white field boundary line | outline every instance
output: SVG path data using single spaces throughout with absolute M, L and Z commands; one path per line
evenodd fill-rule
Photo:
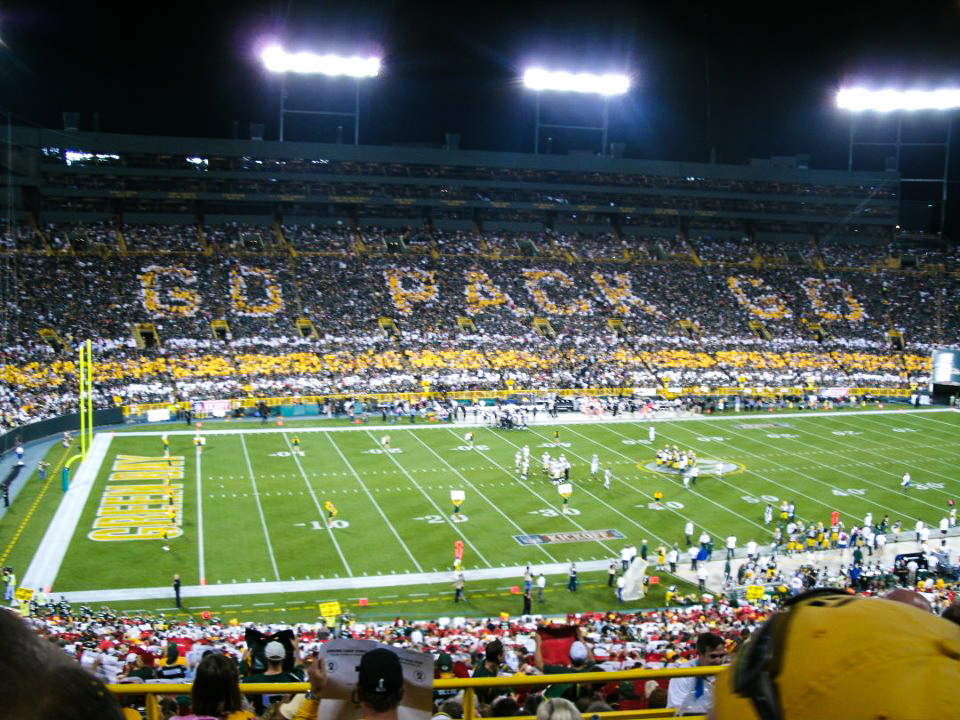
M 269 555 L 275 575 L 275 579 L 279 582 L 279 573 L 266 522 L 259 496 L 259 492 L 247 447 L 244 437 L 241 434 L 241 443 L 254 493 L 254 499 L 256 503 Z
M 885 491 L 893 490 L 900 497 L 903 492 L 899 487 L 898 481 L 902 476 L 899 471 L 881 470 L 879 464 L 855 459 L 846 454 L 850 443 L 855 444 L 861 440 L 883 445 L 885 449 L 900 453 L 907 453 L 915 455 L 923 455 L 917 451 L 913 451 L 906 447 L 899 437 L 892 436 L 889 443 L 881 443 L 864 438 L 855 438 L 846 442 L 834 436 L 817 435 L 808 429 L 800 428 L 795 426 L 794 429 L 818 441 L 823 440 L 841 446 L 839 450 L 824 449 L 826 454 L 851 460 L 857 465 L 868 468 L 878 475 L 889 475 L 891 480 L 898 484 L 891 486 L 885 486 L 862 477 L 863 481 L 875 486 L 879 489 Z M 942 505 L 929 502 L 915 495 L 911 500 L 938 510 L 942 510 Z M 926 480 L 924 475 L 935 474 L 924 467 L 920 471 L 921 475 L 917 479 L 922 482 Z M 863 425 L 855 426 L 846 425 L 849 427 L 864 427 L 867 431 L 882 432 Z M 817 446 L 796 439 L 796 442 L 812 448 Z M 902 466 L 910 467 L 907 461 L 901 460 L 896 461 Z M 861 477 L 842 471 L 837 468 L 841 472 L 855 478 Z M 882 457 L 893 459 L 893 457 L 879 453 L 875 453 Z M 951 494 L 936 490 L 946 496 Z M 943 453 L 955 456 L 957 453 Z M 811 460 L 822 465 L 821 461 Z
M 700 498 L 705 501 L 729 513 L 738 517 L 743 521 L 754 526 L 762 532 L 769 532 L 768 528 L 728 506 L 714 500 L 714 499 L 695 490 L 692 487 L 684 489 L 684 492 Z M 671 483 L 682 488 L 683 484 L 682 479 L 677 476 L 669 475 L 663 475 Z M 635 459 L 615 449 L 614 452 L 628 459 L 633 461 L 638 465 L 643 464 L 644 459 Z M 634 439 L 624 434 L 612 429 L 608 429 L 608 432 L 614 434 L 623 440 L 627 440 Z M 717 540 L 719 546 L 719 541 L 726 537 L 723 533 L 718 533 L 714 530 L 709 530 L 709 534 L 713 535 Z M 734 484 L 725 480 L 720 476 L 711 479 L 718 479 L 723 484 L 734 489 L 738 489 Z M 579 433 L 574 432 L 578 435 L 586 440 L 594 441 Z M 692 522 L 694 518 L 685 518 Z M 701 523 L 701 529 L 706 529 Z M 655 450 L 652 446 L 650 450 Z
M 357 590 L 414 585 L 446 584 L 452 589 L 455 574 L 450 570 L 440 572 L 397 574 L 344 578 L 219 584 L 200 586 L 182 586 L 181 595 L 185 600 L 229 596 L 264 595 L 303 592 L 321 592 L 341 590 Z M 84 591 L 56 592 L 57 596 L 62 596 L 72 603 L 119 602 L 158 599 L 171 600 L 172 591 L 169 586 L 141 588 L 126 588 Z M 509 567 L 492 567 L 464 571 L 465 582 L 496 579 L 511 579 L 519 582 L 525 571 L 525 566 L 518 565 Z M 567 576 L 570 562 L 531 565 L 531 570 L 536 574 Z M 577 562 L 580 571 L 599 571 L 609 568 L 610 559 Z
M 386 456 L 409 481 L 417 491 L 418 490 L 437 512 L 446 522 L 456 535 L 458 535 L 466 544 L 487 567 L 491 567 L 492 565 L 466 535 L 463 531 L 434 500 L 412 476 L 395 457 L 392 453 L 386 453 Z M 368 428 L 368 435 L 375 448 L 380 448 L 380 445 Z
M 469 486 L 472 490 L 476 494 L 520 533 L 524 535 L 530 534 L 522 528 L 481 490 L 476 486 L 451 464 L 437 453 L 434 449 L 425 443 L 418 436 L 412 436 L 420 444 L 442 462 L 464 483 Z M 546 556 L 552 562 L 558 562 L 547 550 L 543 544 L 536 545 Z M 475 451 L 482 455 L 482 451 Z M 456 434 L 452 433 L 456 437 Z
M 663 507 L 685 522 L 692 522 L 713 537 L 719 539 L 725 536 L 714 528 L 709 528 L 674 508 L 664 503 Z M 639 464 L 637 460 L 620 451 L 611 445 L 605 445 L 578 432 L 571 431 L 580 438 L 598 447 L 603 451 L 607 451 L 617 455 L 634 464 Z M 729 513 L 739 514 L 729 508 L 694 490 L 690 489 L 686 491 L 716 506 Z M 620 478 L 621 482 L 645 497 L 650 496 L 639 488 L 637 484 Z M 586 465 L 590 462 L 586 457 L 576 452 L 570 448 L 571 456 L 578 458 Z M 682 484 L 680 480 L 667 476 L 663 476 L 673 484 Z M 749 523 L 754 522 L 741 515 L 740 517 Z M 668 548 L 677 543 L 668 543 Z M 626 437 L 619 433 L 620 437 Z
M 907 409 L 853 410 L 762 413 L 716 416 L 707 416 L 692 414 L 680 416 L 664 412 L 653 417 L 637 416 L 630 417 L 616 416 L 586 416 L 581 413 L 568 413 L 555 419 L 528 421 L 529 427 L 586 424 L 622 423 L 627 424 L 700 421 L 713 422 L 762 420 L 771 421 L 780 418 L 842 417 L 864 415 L 953 413 L 960 411 L 950 408 Z M 318 433 L 384 431 L 432 430 L 462 427 L 495 429 L 488 422 L 450 422 L 405 424 L 401 423 L 335 427 L 327 428 L 300 426 L 277 428 L 244 428 L 221 430 L 203 430 L 199 433 L 204 436 L 246 434 L 291 433 Z M 190 436 L 198 434 L 196 430 L 185 430 L 127 431 L 114 431 L 115 436 L 156 437 L 165 434 L 172 436 Z M 316 417 L 319 422 L 326 422 L 325 418 Z
M 773 486 L 776 491 L 782 494 L 787 489 L 792 496 L 802 497 L 831 511 L 835 508 L 826 501 L 804 493 L 775 480 L 755 470 L 745 467 L 745 472 L 748 476 Z M 726 480 L 721 476 L 708 476 L 711 482 L 719 480 L 723 484 L 746 495 L 760 496 L 761 492 L 756 490 L 750 491 L 744 486 L 738 486 Z M 685 439 L 663 432 L 663 438 L 674 444 L 682 443 L 692 447 L 694 443 L 693 439 Z M 725 460 L 715 453 L 703 452 L 698 451 L 698 457 L 720 461 Z M 766 470 L 767 472 L 778 471 L 793 473 L 793 468 L 777 463 L 779 467 Z M 773 526 L 760 526 L 765 535 L 772 535 Z M 855 518 L 854 514 L 841 511 L 842 515 L 851 518 Z M 760 457 L 746 450 L 742 451 L 755 457 Z M 697 432 L 684 427 L 683 431 Z M 779 508 L 774 507 L 775 512 L 779 512 Z M 760 503 L 755 503 L 758 508 Z
M 325 526 L 331 540 L 343 564 L 348 576 L 352 576 L 353 574 L 349 564 L 340 547 L 334 533 L 334 529 L 324 516 L 324 512 L 320 502 L 303 468 L 298 455 L 290 441 L 288 436 L 284 435 L 284 439 L 291 455 L 299 471 L 317 510 L 319 519 Z
M 920 458 L 912 465 L 901 458 L 882 453 L 877 453 L 886 459 L 900 466 L 907 471 L 912 471 L 917 464 L 922 466 L 926 459 L 926 452 L 930 451 L 930 446 L 897 438 L 897 447 L 892 449 Z M 958 479 L 954 476 L 946 475 L 926 467 L 922 467 L 921 473 L 952 482 Z M 939 458 L 960 458 L 960 453 L 948 451 L 942 446 L 936 449 Z M 886 429 L 875 424 L 871 426 L 861 426 L 868 432 L 879 435 Z M 889 443 L 868 438 L 859 438 L 878 445 L 886 450 L 891 450 Z M 955 493 L 935 488 L 930 488 L 931 492 L 954 498 Z M 944 438 L 944 443 L 956 443 L 958 436 L 956 427 L 948 438 Z M 930 432 L 943 434 L 945 431 L 935 428 L 924 428 Z M 918 434 L 924 435 L 918 427 L 912 427 Z M 875 467 L 874 463 L 867 463 Z
M 611 505 L 605 500 L 592 492 L 583 484 L 577 484 L 576 488 L 578 492 L 582 492 L 590 496 L 616 514 L 623 518 L 628 522 L 641 530 L 646 534 L 659 540 L 663 540 L 657 534 L 649 530 L 632 518 Z M 620 556 L 619 550 L 614 550 L 607 546 L 606 541 L 595 540 L 604 550 L 610 554 L 610 559 L 618 560 Z M 497 437 L 518 450 L 522 448 L 512 442 L 506 434 L 502 434 Z M 575 518 L 579 516 L 572 516 L 564 514 L 564 517 L 568 518 L 571 523 L 582 530 L 586 530 Z M 549 442 L 549 438 L 535 433 L 539 437 Z M 577 457 L 576 453 L 571 452 L 571 455 Z M 545 504 L 550 505 L 549 501 L 545 501 Z M 540 493 L 530 488 L 532 492 Z
M 423 573 L 423 569 L 395 527 L 389 519 L 362 479 L 360 475 L 346 457 L 334 440 L 332 436 L 327 435 L 328 440 L 341 459 L 353 475 L 370 501 L 402 547 L 419 572 Z
M 58 574 L 83 510 L 88 500 L 112 440 L 111 434 L 97 433 L 86 457 L 81 463 L 74 476 L 67 492 L 63 497 L 55 514 L 23 577 L 22 586 L 36 590 L 52 587 Z
M 201 448 L 198 444 L 196 447 L 196 487 L 197 509 L 197 533 L 198 555 L 199 576 L 201 584 L 205 584 L 204 540 L 203 517 L 202 490 L 202 464 L 201 459 L 202 455 Z
M 872 481 L 863 475 L 856 475 L 817 459 L 817 454 L 838 455 L 838 453 L 800 440 L 790 439 L 787 443 L 794 443 L 812 449 L 805 454 L 811 455 L 811 451 L 816 454 L 806 459 L 802 452 L 797 452 L 761 440 L 757 437 L 744 434 L 728 427 L 728 432 L 740 439 L 746 439 L 767 448 L 772 451 L 765 456 L 768 461 L 785 468 L 791 467 L 772 459 L 773 455 L 778 452 L 813 463 L 822 468 L 850 477 L 860 483 L 872 486 L 876 489 L 884 492 L 895 491 L 897 486 L 886 486 Z M 849 495 L 856 498 L 860 504 L 866 503 L 873 508 L 881 508 L 896 517 L 902 517 L 914 521 L 920 518 L 882 503 L 872 498 L 860 495 Z M 793 468 L 793 472 L 798 476 L 802 476 L 825 487 L 831 491 L 836 490 L 845 491 L 845 489 L 818 478 L 798 468 Z M 744 449 L 739 451 L 761 459 L 765 457 Z M 930 504 L 925 501 L 919 500 L 922 504 Z M 845 457 L 842 453 L 839 457 Z

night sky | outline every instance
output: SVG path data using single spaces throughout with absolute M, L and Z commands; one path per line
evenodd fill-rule
M 712 141 L 718 162 L 741 163 L 752 157 L 809 153 L 812 168 L 846 167 L 847 119 L 832 107 L 832 93 L 846 79 L 880 76 L 937 83 L 960 80 L 960 1 L 753 3 L 749 2 L 515 3 L 377 2 L 361 0 L 324 3 L 293 0 L 256 2 L 74 3 L 17 0 L 0 5 L 0 106 L 15 113 L 15 123 L 57 128 L 66 109 L 82 113 L 81 130 L 93 129 L 93 114 L 98 113 L 100 131 L 231 138 L 235 119 L 244 138 L 250 121 L 266 123 L 266 139 L 276 139 L 279 82 L 261 69 L 254 49 L 267 37 L 283 40 L 289 48 L 359 49 L 383 55 L 385 72 L 362 88 L 361 143 L 444 143 L 444 132 L 460 132 L 462 148 L 530 152 L 533 138 L 533 101 L 515 79 L 529 60 L 560 69 L 631 70 L 634 90 L 610 106 L 611 141 L 625 142 L 628 157 L 704 161 L 709 157 L 707 110 L 709 96 Z M 291 84 L 288 104 L 346 110 L 352 104 L 349 80 Z M 592 101 L 554 100 L 544 105 L 545 119 L 597 121 L 600 112 Z M 335 129 L 291 123 L 287 139 L 333 140 Z

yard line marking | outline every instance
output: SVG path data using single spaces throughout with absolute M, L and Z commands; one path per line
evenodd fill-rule
M 423 572 L 422 568 L 396 529 L 387 517 L 353 466 L 347 459 L 339 447 L 335 442 L 332 435 L 328 433 L 326 436 L 329 441 L 355 478 L 360 485 L 362 489 L 395 536 L 419 572 Z
M 926 462 L 927 457 L 923 451 L 930 451 L 929 445 L 907 441 L 897 437 L 897 445 L 896 450 L 920 457 Z M 931 475 L 953 482 L 957 479 L 924 466 L 921 471 L 922 474 Z M 858 464 L 865 464 L 869 466 L 874 466 L 886 462 L 892 464 L 907 465 L 907 463 L 885 455 L 881 455 L 885 460 L 878 463 L 866 463 L 862 461 L 854 461 Z M 936 449 L 939 457 L 959 457 L 960 453 L 950 452 L 941 446 Z M 934 492 L 952 497 L 956 494 L 944 489 L 928 488 Z M 884 430 L 889 430 L 889 427 L 872 428 L 866 427 L 867 432 L 884 434 Z M 890 447 L 887 443 L 867 438 L 859 438 L 885 448 Z M 957 428 L 954 428 L 954 432 L 949 438 L 950 442 L 955 442 Z M 908 447 L 917 447 L 921 450 L 912 450 Z M 943 432 L 935 428 L 932 432 Z M 861 424 L 854 427 L 865 427 Z
M 857 498 L 862 502 L 868 503 L 874 507 L 879 507 L 895 515 L 899 515 L 908 519 L 917 520 L 917 517 L 908 514 L 900 510 L 895 509 L 871 499 L 862 496 L 852 495 Z M 866 484 L 872 485 L 877 488 L 886 491 L 895 490 L 895 488 L 887 487 L 873 482 L 864 477 L 855 475 L 851 473 L 838 469 L 839 472 Z M 765 442 L 754 437 L 737 432 L 729 427 L 724 430 L 736 436 L 750 440 L 764 446 L 771 448 L 776 448 L 771 443 Z M 806 473 L 796 468 L 795 471 L 807 478 L 823 485 L 831 489 L 841 489 L 827 482 Z M 818 454 L 823 453 L 836 456 L 838 453 L 818 448 L 807 443 L 800 443 L 814 449 L 809 452 Z M 824 468 L 832 469 L 833 465 L 827 463 L 819 462 L 814 457 L 814 461 L 819 467 Z M 800 457 L 801 453 L 785 450 L 784 452 L 795 457 Z M 746 450 L 740 450 L 756 457 L 761 457 L 754 453 Z M 781 463 L 776 464 L 787 467 Z
M 494 509 L 500 514 L 518 531 L 524 535 L 529 534 L 524 530 L 495 503 L 490 500 L 482 491 L 478 491 L 476 487 L 454 467 L 443 458 L 431 447 L 425 443 L 415 433 L 410 436 L 415 439 L 434 455 L 437 459 L 444 463 L 459 477 L 476 492 Z M 542 544 L 536 546 L 552 561 L 556 563 L 556 560 Z M 451 434 L 456 435 L 451 428 L 448 428 Z
M 321 522 L 325 522 L 323 509 L 304 471 L 298 456 L 294 450 L 287 434 L 282 435 L 288 447 L 312 499 L 319 515 Z M 344 555 L 336 538 L 332 527 L 326 522 L 329 536 L 346 570 L 348 576 L 352 577 L 353 573 Z
M 635 462 L 627 455 L 611 447 L 609 447 L 578 432 L 572 428 L 564 428 L 593 444 L 619 455 L 624 458 Z M 643 497 L 653 501 L 652 495 L 646 493 L 629 483 L 625 483 L 633 490 L 638 493 Z M 671 512 L 681 518 L 688 521 L 692 521 L 692 519 L 679 512 L 675 509 L 664 504 L 664 507 Z M 571 455 L 582 460 L 585 464 L 588 462 L 586 457 L 581 455 L 569 448 Z M 708 532 L 718 538 L 724 536 L 712 529 Z M 580 486 L 592 496 L 599 499 L 597 495 L 587 490 L 585 486 Z M 549 438 L 533 431 L 535 435 L 549 441 Z M 708 529 L 701 523 L 697 524 L 703 529 Z M 669 542 L 667 544 L 669 548 L 676 543 Z M 663 538 L 657 538 L 665 542 Z M 699 493 L 695 493 L 702 497 Z
M 638 522 L 615 507 L 611 505 L 602 498 L 589 491 L 584 485 L 579 484 L 578 488 L 630 523 L 669 547 L 673 545 L 653 531 Z M 606 545 L 603 541 L 597 541 L 606 552 L 610 553 L 616 557 L 619 557 L 619 551 L 613 550 Z M 511 441 L 504 435 L 496 434 L 496 437 L 500 438 L 517 449 L 521 448 Z M 574 520 L 572 516 L 566 515 L 562 515 L 566 518 L 580 529 L 585 531 L 585 528 Z M 526 488 L 532 493 L 542 498 L 539 494 L 530 487 L 520 483 L 519 485 Z M 533 434 L 544 439 L 549 439 L 535 432 Z M 504 472 L 511 472 L 504 468 Z M 580 457 L 574 453 L 570 453 L 575 456 Z
M 198 444 L 195 449 L 196 451 L 196 485 L 197 507 L 197 526 L 199 576 L 201 585 L 206 584 L 205 573 L 204 548 L 203 513 L 202 506 L 202 475 L 201 448 Z
M 772 532 L 771 528 L 763 525 L 741 514 L 728 506 L 722 504 L 715 501 L 709 497 L 690 488 L 685 491 L 690 493 L 706 500 L 716 506 L 721 508 L 734 515 L 759 528 L 766 533 Z M 739 488 L 718 476 L 711 476 L 711 480 L 717 479 L 725 485 L 738 490 Z M 607 428 L 602 428 L 623 438 L 630 439 L 629 437 L 612 428 Z M 682 481 L 670 476 L 664 475 L 664 477 L 678 485 L 682 485 Z M 812 501 L 817 502 L 825 507 L 831 507 L 824 502 L 808 496 L 804 496 Z M 773 482 L 753 471 L 753 474 L 768 482 Z M 721 539 L 727 535 L 717 534 L 717 540 Z M 795 492 L 798 496 L 804 493 Z M 783 488 L 782 484 L 777 487 Z M 706 457 L 711 457 L 708 453 Z
M 255 477 L 244 436 L 242 433 L 240 439 L 250 478 L 254 491 L 254 495 L 269 555 L 275 575 L 275 580 L 280 581 L 278 569 L 262 507 L 260 500 Z
M 490 564 L 480 551 L 459 528 L 436 503 L 397 460 L 392 453 L 386 455 L 397 467 L 422 494 L 446 521 L 449 526 L 463 539 L 482 561 L 485 564 L 491 568 Z M 367 433 L 373 443 L 379 448 L 379 444 L 373 435 L 368 429 Z

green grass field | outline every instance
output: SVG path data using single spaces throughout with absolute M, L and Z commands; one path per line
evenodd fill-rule
M 320 420 L 302 426 L 217 433 L 234 426 L 213 424 L 203 429 L 207 444 L 199 455 L 189 434 L 170 435 L 171 456 L 182 459 L 182 534 L 164 552 L 162 539 L 100 542 L 90 538 L 109 488 L 156 483 L 148 479 L 119 479 L 115 472 L 128 471 L 163 455 L 160 435 L 115 434 L 54 584 L 54 593 L 121 588 L 167 588 L 175 572 L 186 585 L 222 586 L 222 595 L 186 600 L 188 611 L 230 615 L 252 612 L 291 619 L 315 619 L 317 602 L 337 600 L 360 617 L 518 614 L 521 602 L 509 589 L 520 582 L 520 574 L 467 582 L 468 604 L 451 603 L 454 544 L 462 540 L 466 570 L 553 565 L 546 602 L 535 610 L 548 613 L 616 609 L 605 568 L 581 573 L 581 592 L 567 593 L 565 569 L 569 562 L 609 561 L 628 543 L 680 544 L 688 517 L 719 542 L 733 532 L 741 542 L 769 542 L 772 530 L 763 525 L 763 505 L 792 499 L 802 519 L 827 522 L 836 510 L 847 525 L 860 523 L 867 512 L 899 521 L 910 531 L 918 517 L 934 525 L 948 512 L 947 500 L 960 494 L 958 415 L 950 412 L 810 413 L 806 415 L 770 414 L 655 422 L 656 442 L 648 442 L 648 422 L 626 422 L 540 426 L 510 432 L 476 427 L 473 449 L 464 440 L 465 426 L 371 426 L 332 431 Z M 679 478 L 649 467 L 663 443 L 694 450 L 709 473 L 710 461 L 729 463 L 722 475 L 702 474 L 695 488 L 685 491 Z M 568 458 L 575 491 L 565 512 L 557 490 L 540 471 L 542 451 Z M 109 603 L 132 611 L 172 608 L 172 591 L 152 598 Z M 307 590 L 295 584 L 265 595 L 229 591 L 229 585 L 313 581 Z M 589 475 L 590 458 L 595 452 L 615 476 L 609 491 Z M 514 470 L 514 454 L 523 444 L 530 446 L 530 478 L 524 483 Z M 459 518 L 453 516 L 450 490 L 463 490 L 467 496 Z M 362 578 L 379 587 L 342 588 L 333 581 Z M 586 531 L 579 541 L 520 544 L 518 536 L 573 540 Z M 336 505 L 338 515 L 329 528 L 323 506 L 328 499 Z M 646 606 L 662 605 L 662 584 L 642 603 Z M 914 482 L 908 493 L 899 489 L 900 477 L 909 470 Z M 413 584 L 412 574 L 445 573 Z M 652 507 L 653 492 L 664 492 L 663 507 Z M 383 434 L 391 435 L 389 453 L 380 446 Z M 298 453 L 290 442 L 294 433 L 302 439 Z

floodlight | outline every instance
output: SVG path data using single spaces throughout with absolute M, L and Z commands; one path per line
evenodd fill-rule
M 960 88 L 946 88 L 931 90 L 897 90 L 893 89 L 871 90 L 864 88 L 845 88 L 837 91 L 836 100 L 838 108 L 855 112 L 866 111 L 884 112 L 933 110 L 944 111 L 960 108 Z
M 625 94 L 630 89 L 630 78 L 625 75 L 609 73 L 600 75 L 591 73 L 573 73 L 565 71 L 550 71 L 540 68 L 530 68 L 523 73 L 523 83 L 527 88 L 538 91 L 549 90 L 563 92 L 571 92 L 597 94 L 604 96 L 611 96 Z
M 344 57 L 331 54 L 318 55 L 307 51 L 290 53 L 275 44 L 262 50 L 261 58 L 266 68 L 270 71 L 279 73 L 320 74 L 331 76 L 344 76 L 357 78 L 374 77 L 379 74 L 381 62 L 379 58 L 354 56 Z

